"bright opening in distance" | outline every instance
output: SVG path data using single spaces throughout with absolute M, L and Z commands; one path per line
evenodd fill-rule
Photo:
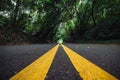
M 59 39 L 57 42 L 58 44 L 62 44 L 63 43 L 63 39 Z

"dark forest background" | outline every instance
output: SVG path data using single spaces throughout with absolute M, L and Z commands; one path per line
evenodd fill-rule
M 47 43 L 45 42 L 51 43 L 59 41 L 57 40 L 62 40 L 65 42 L 111 42 L 120 43 L 120 0 L 0 0 L 0 44 L 13 44 L 34 43 Z

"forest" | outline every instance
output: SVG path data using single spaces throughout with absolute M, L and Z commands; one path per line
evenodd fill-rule
M 98 41 L 107 41 L 120 43 L 120 0 L 0 0 L 0 44 L 18 43 L 33 42 L 35 43 L 40 42 L 42 43 L 47 42 L 52 43 L 61 40 L 64 42 L 80 42 L 84 41 L 88 42 L 93 41 L 97 42 Z

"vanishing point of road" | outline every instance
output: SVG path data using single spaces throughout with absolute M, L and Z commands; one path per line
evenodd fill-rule
M 60 45 L 56 44 L 35 44 L 31 45 L 11 46 L 0 46 L 0 80 L 119 80 L 120 78 L 120 45 L 115 45 L 95 44 L 64 44 Z

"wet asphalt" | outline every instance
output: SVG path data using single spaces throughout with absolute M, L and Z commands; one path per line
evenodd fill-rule
M 0 80 L 9 80 L 10 76 L 11 77 L 30 64 L 35 60 L 40 57 L 46 52 L 50 49 L 56 45 L 54 44 L 31 44 L 33 45 L 29 45 L 13 46 L 0 46 Z M 64 44 L 73 50 L 78 53 L 82 56 L 95 64 L 111 74 L 119 79 L 120 79 L 120 45 L 110 45 L 92 44 Z M 78 73 L 73 66 L 68 57 L 65 53 L 62 47 L 60 46 L 57 52 L 52 64 L 48 73 L 45 79 L 46 80 L 82 80 L 78 74 Z

